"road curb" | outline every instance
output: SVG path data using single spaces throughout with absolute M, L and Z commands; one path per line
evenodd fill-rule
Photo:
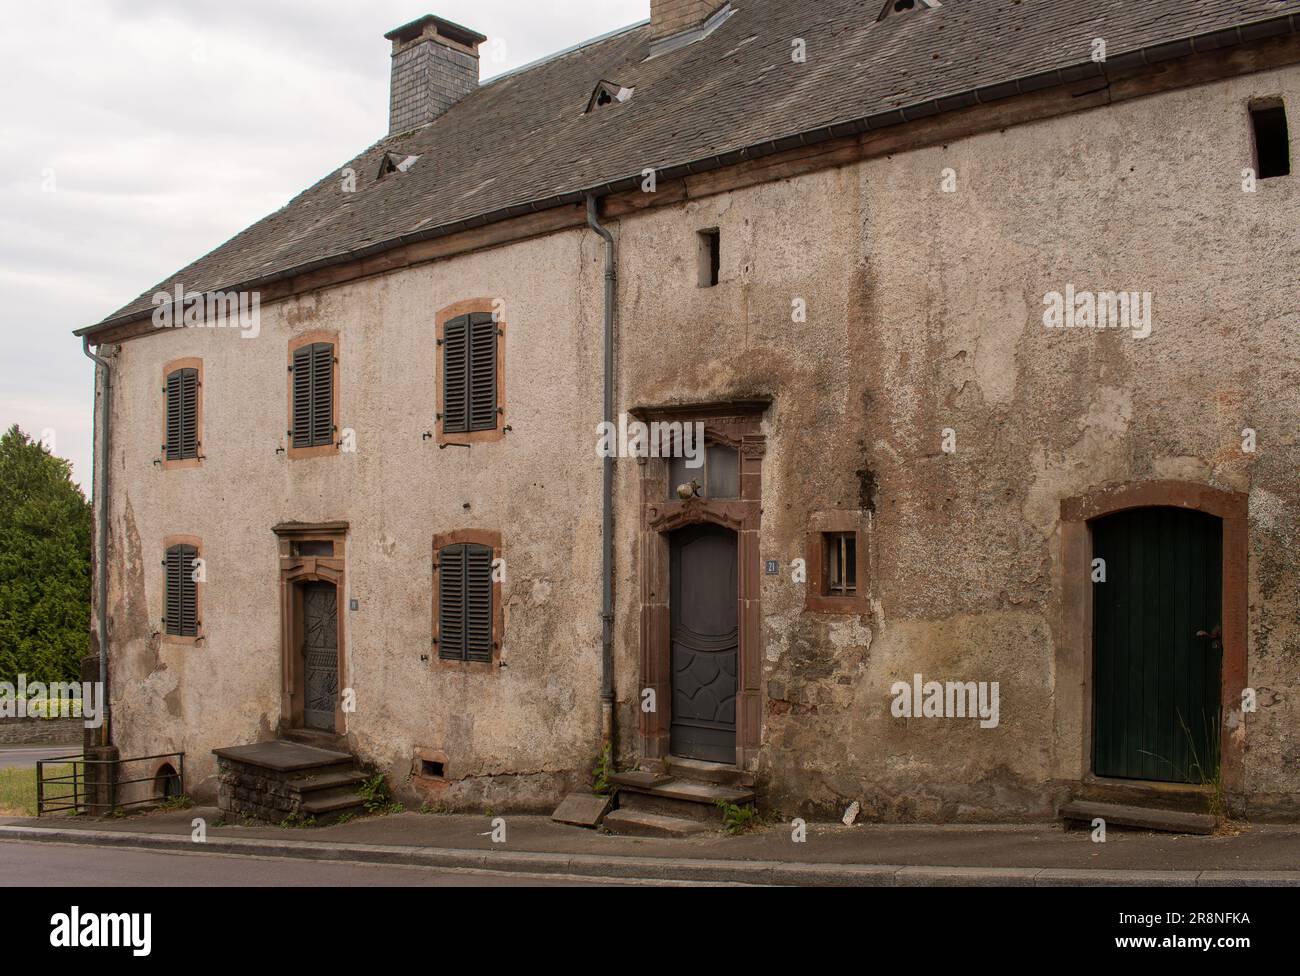
M 384 845 L 344 844 L 250 838 L 210 837 L 201 845 L 174 834 L 48 828 L 0 825 L 0 839 L 243 856 L 282 857 L 312 860 L 589 877 L 787 886 L 806 885 L 846 887 L 1020 886 L 1046 887 L 1069 886 L 1207 887 L 1300 886 L 1300 871 L 1177 870 L 1173 871 L 813 863 L 480 850 Z

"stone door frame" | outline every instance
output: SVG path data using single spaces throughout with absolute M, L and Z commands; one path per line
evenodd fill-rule
M 1074 720 L 1078 722 L 1079 761 L 1082 781 L 1098 780 L 1093 771 L 1093 612 L 1091 566 L 1093 548 L 1091 522 L 1114 513 L 1136 508 L 1159 507 L 1188 508 L 1218 517 L 1222 526 L 1222 647 L 1220 762 L 1223 791 L 1240 794 L 1244 787 L 1245 726 L 1241 708 L 1248 667 L 1248 495 L 1190 482 L 1163 480 L 1117 486 L 1061 500 L 1061 533 L 1063 573 L 1062 628 L 1057 654 L 1057 694 L 1072 686 L 1081 689 L 1076 711 L 1064 700 L 1058 708 L 1058 732 L 1067 731 Z
M 736 705 L 736 767 L 749 770 L 756 768 L 762 732 L 761 672 L 762 646 L 760 603 L 761 563 L 759 545 L 762 487 L 761 466 L 767 448 L 761 420 L 771 401 L 749 400 L 708 404 L 636 408 L 629 413 L 640 422 L 703 422 L 707 442 L 725 445 L 738 452 L 740 498 L 720 500 L 706 499 L 670 500 L 668 496 L 668 463 L 661 459 L 640 459 L 641 513 L 639 531 L 640 623 L 640 672 L 637 699 L 639 755 L 645 759 L 664 759 L 670 754 L 671 703 L 670 534 L 679 528 L 708 522 L 730 529 L 737 534 L 739 636 Z M 653 690 L 656 709 L 650 713 L 640 707 L 643 689 Z
M 332 583 L 336 588 L 337 623 L 338 685 L 340 691 L 347 686 L 345 630 L 346 596 L 346 540 L 348 522 L 286 523 L 275 526 L 273 530 L 278 537 L 281 621 L 280 653 L 281 661 L 281 727 L 287 729 L 304 729 L 305 671 L 299 650 L 302 642 L 303 609 L 302 584 L 310 582 Z M 294 555 L 295 542 L 330 541 L 334 546 L 332 557 Z M 341 692 L 335 706 L 334 734 L 341 736 L 347 733 Z

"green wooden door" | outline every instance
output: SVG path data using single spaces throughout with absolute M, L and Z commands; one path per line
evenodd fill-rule
M 1124 511 L 1093 522 L 1094 772 L 1100 776 L 1175 782 L 1204 783 L 1214 776 L 1218 763 L 1221 657 L 1221 523 L 1218 518 L 1187 509 L 1156 507 Z M 1105 582 L 1098 581 L 1097 559 L 1104 560 Z

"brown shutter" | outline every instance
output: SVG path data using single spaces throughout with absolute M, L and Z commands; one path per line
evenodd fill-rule
M 168 374 L 166 384 L 166 435 L 165 456 L 168 461 L 181 460 L 183 420 L 182 415 L 182 378 L 183 370 L 177 370 Z
M 470 318 L 469 356 L 470 360 L 470 430 L 476 431 L 496 429 L 497 423 L 497 328 L 493 315 L 485 313 L 474 313 Z
M 198 629 L 197 612 L 197 584 L 193 578 L 194 563 L 197 557 L 197 548 L 187 545 L 176 545 L 167 549 L 165 561 L 165 631 L 168 635 L 188 637 L 197 636 Z
M 198 455 L 197 409 L 198 387 L 198 369 L 189 368 L 181 370 L 180 385 L 180 459 L 196 459 Z
M 328 445 L 334 443 L 333 369 L 334 365 L 334 345 L 329 343 L 315 343 L 311 348 L 312 395 L 311 446 Z
M 440 660 L 465 660 L 465 547 L 460 545 L 444 547 L 438 552 L 439 580 L 439 622 L 438 651 Z
M 469 431 L 469 350 L 470 316 L 461 316 L 447 322 L 444 326 L 443 344 L 442 348 L 443 360 L 442 420 L 444 433 L 461 433 Z
M 292 411 L 293 415 L 292 444 L 293 448 L 303 448 L 310 447 L 312 443 L 311 409 L 312 403 L 312 347 L 308 344 L 294 350 L 292 370 Z
M 469 661 L 490 663 L 492 659 L 492 548 L 469 544 L 466 548 L 466 594 L 465 659 Z

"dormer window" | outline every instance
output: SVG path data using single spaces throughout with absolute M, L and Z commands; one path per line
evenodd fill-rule
M 399 153 L 386 152 L 381 159 L 376 179 L 381 179 L 392 172 L 405 172 L 411 168 L 420 157 L 419 155 L 410 155 Z
M 586 113 L 590 113 L 600 108 L 619 103 L 625 102 L 631 98 L 635 90 L 607 81 L 602 80 L 597 86 L 589 100 Z
M 942 6 L 941 0 L 886 0 L 885 5 L 877 19 L 877 23 L 892 14 L 898 14 L 921 8 L 936 8 Z

